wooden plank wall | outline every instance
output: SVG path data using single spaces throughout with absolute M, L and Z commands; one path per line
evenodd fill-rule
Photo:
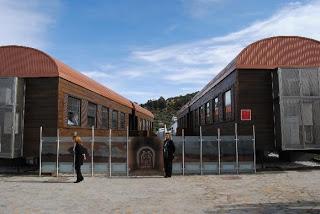
M 237 99 L 234 95 L 237 87 L 236 83 L 237 73 L 234 71 L 229 75 L 221 82 L 214 87 L 198 100 L 190 107 L 190 111 L 199 110 L 200 106 L 205 105 L 209 100 L 211 103 L 211 113 L 212 111 L 212 104 L 214 98 L 219 97 L 219 120 L 209 124 L 201 124 L 202 130 L 203 135 L 207 135 L 208 136 L 213 135 L 217 135 L 217 129 L 220 128 L 221 130 L 221 134 L 234 134 L 234 120 L 235 116 L 234 114 L 232 120 L 227 122 L 222 120 L 223 112 L 223 93 L 230 89 L 232 90 L 232 99 Z M 187 127 L 183 127 L 186 135 L 200 135 L 200 126 L 194 126 L 195 121 L 191 118 L 195 117 L 191 114 L 193 116 L 189 116 L 189 123 Z M 181 134 L 181 127 L 179 123 L 178 134 Z M 233 102 L 233 106 L 234 104 L 236 102 Z M 233 111 L 233 115 L 234 113 L 236 111 Z M 235 106 L 232 107 L 235 109 Z
M 58 95 L 57 91 L 58 83 L 58 78 L 25 78 L 26 85 L 25 102 L 24 137 L 24 157 L 37 157 L 39 153 L 39 143 L 40 139 L 39 134 L 40 126 L 43 126 L 43 132 L 44 136 L 56 136 L 57 122 L 58 112 L 57 101 Z
M 219 111 L 220 121 L 207 124 L 202 124 L 202 132 L 204 136 L 217 135 L 217 130 L 219 127 L 221 131 L 221 135 L 235 135 L 235 123 L 238 123 L 238 135 L 252 135 L 252 125 L 255 124 L 256 128 L 257 149 L 262 150 L 272 150 L 274 147 L 274 134 L 272 84 L 271 73 L 274 70 L 248 69 L 235 70 L 221 82 L 202 97 L 190 107 L 190 111 L 197 109 L 202 105 L 209 101 L 211 101 L 218 96 L 220 101 L 219 104 Z M 223 113 L 223 93 L 231 88 L 233 104 L 232 103 L 233 115 L 232 120 L 228 121 L 223 121 L 222 117 Z M 192 122 L 186 127 L 182 127 L 179 123 L 179 134 L 181 134 L 181 128 L 185 128 L 186 135 L 200 135 L 199 126 L 194 126 L 194 120 L 188 120 Z M 252 121 L 241 121 L 240 109 L 252 109 Z M 180 117 L 187 115 L 180 115 Z
M 97 111 L 102 106 L 109 107 L 109 124 L 111 124 L 112 114 L 113 109 L 117 110 L 119 113 L 121 112 L 125 113 L 125 126 L 129 125 L 129 116 L 132 112 L 131 108 L 124 106 L 91 91 L 59 77 L 58 111 L 63 113 L 58 115 L 58 126 L 61 130 L 61 135 L 66 136 L 72 136 L 75 131 L 80 135 L 85 136 L 91 136 L 91 128 L 87 124 L 87 109 L 88 101 L 98 105 Z M 81 127 L 71 127 L 67 125 L 67 102 L 66 102 L 68 95 L 78 98 L 82 100 L 81 105 Z M 108 129 L 102 129 L 98 122 L 95 134 L 99 136 L 107 136 L 109 131 Z M 126 129 L 119 130 L 113 130 L 112 135 L 115 136 L 126 136 Z M 120 126 L 120 119 L 118 119 L 118 126 Z M 100 123 L 102 121 L 97 118 Z
M 239 134 L 247 135 L 252 133 L 252 126 L 254 123 L 256 130 L 256 146 L 258 150 L 272 150 L 274 147 L 274 121 L 273 108 L 272 85 L 272 78 L 271 74 L 274 70 L 250 69 L 243 69 L 238 71 L 238 82 L 239 86 L 238 97 L 238 115 L 237 119 L 239 126 Z M 247 109 L 247 108 L 252 110 L 252 122 L 240 121 L 240 110 L 243 109 Z

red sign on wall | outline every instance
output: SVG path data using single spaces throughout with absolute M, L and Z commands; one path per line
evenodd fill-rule
M 241 109 L 241 121 L 251 121 L 251 109 Z

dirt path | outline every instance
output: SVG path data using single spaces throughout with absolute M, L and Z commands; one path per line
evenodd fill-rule
M 158 177 L 146 178 L 124 178 L 86 177 L 84 183 L 73 184 L 73 177 L 65 177 L 58 178 L 51 177 L 11 176 L 0 176 L 0 213 L 217 213 L 303 213 L 309 210 L 309 213 L 320 213 L 320 170 L 300 171 L 274 172 L 251 175 L 191 176 L 177 176 L 167 179 Z

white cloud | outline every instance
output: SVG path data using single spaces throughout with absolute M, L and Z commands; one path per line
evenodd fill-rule
M 195 18 L 203 18 L 214 11 L 216 5 L 221 3 L 225 1 L 226 0 L 181 0 L 182 4 L 183 3 L 185 11 L 192 17 Z
M 113 76 L 104 71 L 83 71 L 82 73 L 87 76 L 94 79 L 105 78 L 110 78 Z
M 264 20 L 258 21 L 239 31 L 235 32 L 219 37 L 215 37 L 190 43 L 173 45 L 153 50 L 136 51 L 131 54 L 133 58 L 142 62 L 149 67 L 153 66 L 155 70 L 161 72 L 162 76 L 167 80 L 175 81 L 175 83 L 194 83 L 196 89 L 200 83 L 209 81 L 237 55 L 244 47 L 253 42 L 266 37 L 281 35 L 296 35 L 320 39 L 320 0 L 315 1 L 310 1 L 305 4 L 298 2 L 290 3 L 276 12 L 270 17 Z
M 0 27 L 1 31 L 0 36 L 0 45 L 16 44 L 30 46 L 38 48 L 45 48 L 48 44 L 47 34 L 48 30 L 55 22 L 54 16 L 56 13 L 59 6 L 59 2 L 57 0 L 49 1 L 32 0 L 28 1 L 6 0 L 0 0 Z

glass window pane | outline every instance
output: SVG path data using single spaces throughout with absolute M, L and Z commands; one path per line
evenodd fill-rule
M 72 97 L 69 96 L 68 98 L 68 102 L 67 106 L 68 110 L 68 119 L 67 124 L 70 126 L 78 126 L 82 125 L 80 123 L 80 111 L 81 103 L 80 99 L 79 99 Z
M 214 100 L 214 120 L 216 123 L 219 119 L 219 104 L 218 106 L 219 102 L 219 98 L 217 96 Z
M 206 121 L 206 124 L 210 124 L 212 122 L 211 119 L 211 103 L 209 102 L 207 102 L 205 106 Z
M 112 115 L 112 127 L 113 129 L 117 129 L 118 127 L 118 111 L 113 110 Z
M 227 120 L 231 120 L 232 118 L 232 106 L 231 101 L 232 103 L 231 96 L 231 90 L 229 90 L 224 93 L 224 119 Z

